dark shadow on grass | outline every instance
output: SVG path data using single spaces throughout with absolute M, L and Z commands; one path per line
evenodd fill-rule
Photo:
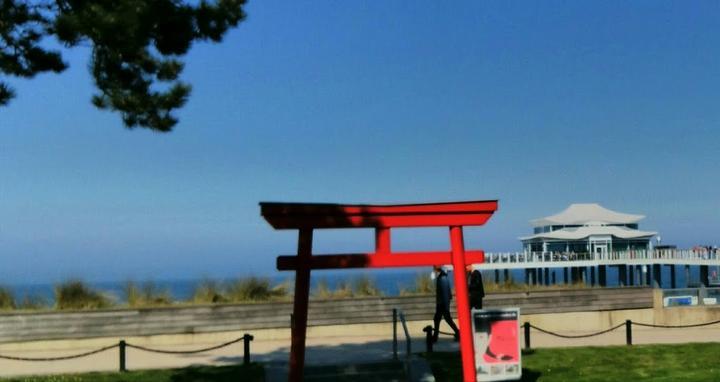
M 259 382 L 264 381 L 263 367 L 258 364 L 252 363 L 248 365 L 236 366 L 206 367 L 190 367 L 173 371 L 169 379 L 170 381 L 175 382 L 234 382 L 238 381 Z
M 360 364 L 369 362 L 388 361 L 393 359 L 393 344 L 392 339 L 371 341 L 360 343 L 345 343 L 333 345 L 306 345 L 306 365 Z M 289 347 L 281 347 L 274 351 L 261 354 L 253 354 L 251 348 L 251 358 L 252 362 L 275 363 L 287 363 L 289 358 Z M 458 344 L 450 339 L 442 339 L 434 347 L 439 351 L 458 351 Z M 242 354 L 236 356 L 221 356 L 213 358 L 213 362 L 230 363 L 242 363 Z M 425 340 L 421 338 L 413 338 L 411 349 L 413 353 L 419 353 L 425 351 Z M 406 357 L 406 343 L 403 337 L 398 338 L 398 357 L 402 358 Z M 313 340 L 309 336 L 308 341 Z
M 535 382 L 539 379 L 542 374 L 542 373 L 532 370 L 530 370 L 526 368 L 522 368 L 522 377 L 519 381 L 526 382 Z

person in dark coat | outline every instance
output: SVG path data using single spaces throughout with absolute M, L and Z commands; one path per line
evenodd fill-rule
M 483 299 L 485 295 L 482 277 L 481 272 L 476 269 L 474 271 L 470 265 L 467 267 L 468 275 L 468 288 L 470 300 L 470 304 L 471 308 L 482 309 L 482 305 Z
M 455 340 L 459 339 L 459 331 L 452 318 L 450 312 L 450 303 L 452 296 L 447 272 L 442 268 L 437 265 L 434 269 L 437 275 L 436 278 L 436 309 L 433 321 L 434 321 L 434 329 L 433 342 L 437 342 L 439 334 L 439 327 L 441 318 L 444 318 L 453 331 Z

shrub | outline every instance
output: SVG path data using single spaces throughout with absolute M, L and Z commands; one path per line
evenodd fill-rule
M 15 308 L 15 301 L 12 293 L 10 289 L 4 287 L 0 287 L 0 310 L 10 310 Z
M 62 283 L 55 286 L 55 294 L 56 308 L 60 310 L 71 309 L 100 309 L 112 306 L 111 300 L 106 296 L 92 289 L 81 281 L 77 280 L 71 280 Z
M 167 289 L 162 290 L 156 286 L 156 284 L 150 281 L 146 282 L 139 286 L 134 281 L 128 281 L 125 286 L 125 295 L 128 306 L 133 307 L 156 306 L 170 305 L 173 301 L 171 295 Z

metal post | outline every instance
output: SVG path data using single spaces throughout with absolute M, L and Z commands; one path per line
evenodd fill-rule
M 528 322 L 523 323 L 524 329 L 524 340 L 525 350 L 529 350 L 531 349 L 530 330 L 530 323 Z
M 119 371 L 121 372 L 125 372 L 127 371 L 126 366 L 126 341 L 124 340 L 120 340 L 119 343 Z
M 626 345 L 632 345 L 632 324 L 631 320 L 626 320 Z
M 248 365 L 250 362 L 250 343 L 254 338 L 253 336 L 247 333 L 245 333 L 243 337 L 244 347 L 244 354 L 243 352 L 244 360 L 244 365 Z
M 295 382 L 299 382 L 303 380 L 303 375 L 305 355 L 305 348 L 310 278 L 310 264 L 312 253 L 312 241 L 313 233 L 312 229 L 299 229 L 298 257 L 298 267 L 296 271 L 294 304 L 293 311 L 293 316 L 289 372 L 289 381 Z
M 476 374 L 472 333 L 471 316 L 469 304 L 467 279 L 465 267 L 465 253 L 462 226 L 451 226 L 450 231 L 452 260 L 454 271 L 454 277 L 457 300 L 457 307 L 459 326 L 461 356 L 463 369 L 463 381 L 468 382 L 476 382 Z
M 425 327 L 424 326 L 423 330 L 426 334 L 426 352 L 429 353 L 433 352 L 433 337 L 432 333 L 433 331 L 433 327 L 429 325 Z
M 397 308 L 393 308 L 393 357 L 396 361 L 398 359 L 397 350 Z

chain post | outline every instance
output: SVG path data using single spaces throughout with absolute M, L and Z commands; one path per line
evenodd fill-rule
M 119 371 L 122 372 L 127 372 L 126 363 L 126 341 L 124 340 L 120 340 L 119 343 Z

